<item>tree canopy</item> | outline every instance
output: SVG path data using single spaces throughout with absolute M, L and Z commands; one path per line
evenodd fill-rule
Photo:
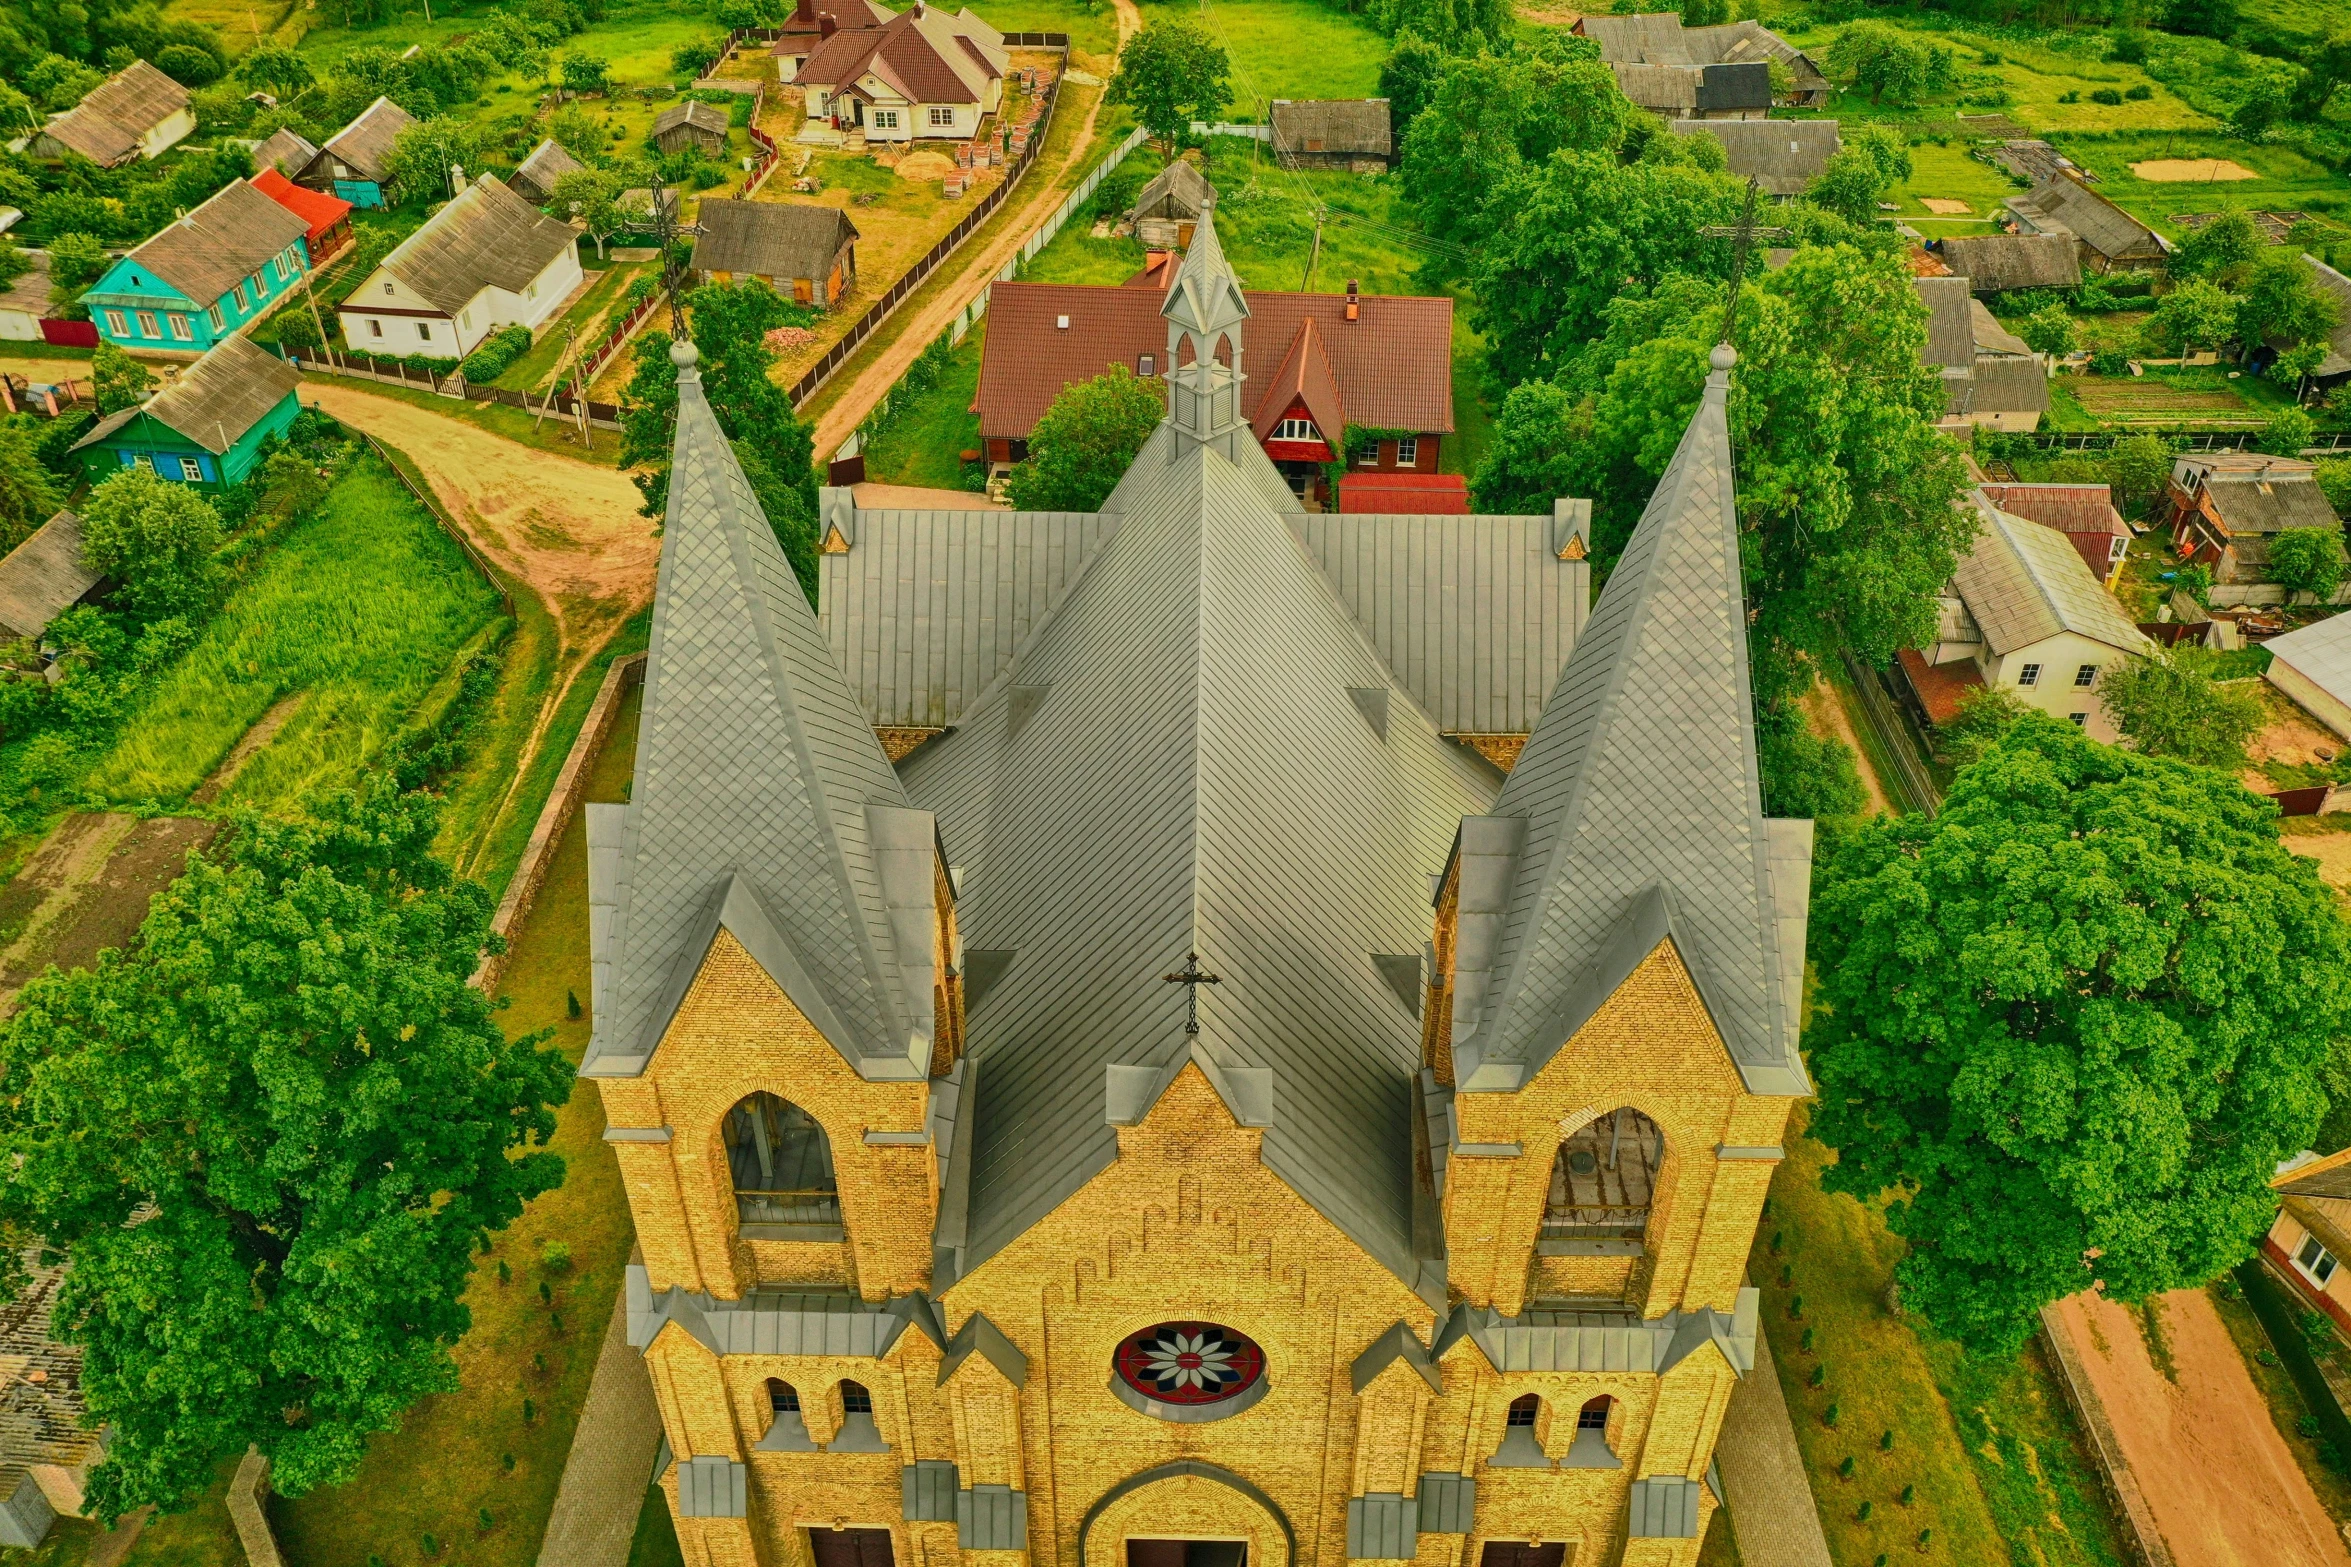
M 1232 101 L 1228 59 L 1223 46 L 1194 24 L 1171 18 L 1153 18 L 1123 47 L 1106 96 L 1108 104 L 1132 106 L 1138 119 L 1163 149 L 1171 149 L 1189 137 L 1194 120 L 1213 123 Z
M 33 416 L 20 414 L 0 419 L 0 553 L 15 547 L 51 517 L 63 504 L 64 491 L 40 459 Z
M 2340 310 L 2335 300 L 2321 289 L 2309 260 L 2292 247 L 2268 247 L 2250 266 L 2236 310 L 2236 330 L 2249 347 L 2265 343 L 2296 345 L 2319 341 L 2339 323 Z
M 1118 363 L 1103 375 L 1064 387 L 1028 436 L 1028 456 L 1011 470 L 1007 497 L 1018 510 L 1095 512 L 1111 492 L 1160 421 L 1164 410 L 1159 390 Z
M 2242 271 L 2264 248 L 2263 236 L 2248 213 L 2234 209 L 2183 235 L 2166 269 L 2174 279 L 2207 278 L 2225 284 L 2236 279 Z
M 212 558 L 223 540 L 221 521 L 210 501 L 187 485 L 158 477 L 150 468 L 132 467 L 115 471 L 95 487 L 81 504 L 82 554 L 87 567 L 117 580 L 116 601 L 143 620 L 193 614 L 205 606 L 214 592 L 217 573 Z
M 111 414 L 138 405 L 157 384 L 155 376 L 115 344 L 102 340 L 92 355 L 91 376 L 92 394 L 101 415 Z
M 2092 1286 L 2125 1303 L 2204 1283 L 2248 1255 L 2275 1215 L 2268 1181 L 2277 1163 L 2306 1147 L 2327 1104 L 2322 1082 L 2351 1007 L 2351 950 L 2333 892 L 2277 839 L 2274 807 L 2217 772 L 2100 745 L 2068 724 L 2033 713 L 1959 774 L 1938 815 L 1874 819 L 1843 838 L 1817 879 L 1810 926 L 1817 999 L 1805 1042 L 1820 1086 L 1811 1132 L 1838 1151 L 1823 1183 L 1864 1200 L 1891 1193 L 1886 1220 L 1909 1248 L 1896 1270 L 1905 1305 L 1971 1346 L 2011 1352 L 2031 1333 L 2040 1306 Z
M 1873 106 L 1889 98 L 1898 105 L 1916 104 L 1922 96 L 1947 88 L 1956 81 L 1956 59 L 1949 48 L 1885 22 L 1866 20 L 1848 24 L 1829 45 L 1824 61 L 1828 74 L 1868 93 Z
M 105 1460 L 90 1476 L 94 1509 L 108 1519 L 148 1501 L 168 1506 L 210 1483 L 218 1463 L 255 1445 L 273 1461 L 272 1483 L 288 1496 L 351 1477 L 372 1434 L 391 1429 L 416 1398 L 458 1386 L 450 1349 L 470 1325 L 462 1300 L 476 1248 L 562 1178 L 562 1160 L 542 1150 L 573 1083 L 570 1065 L 536 1035 L 508 1041 L 470 975 L 491 941 L 489 893 L 455 877 L 431 854 L 437 815 L 429 797 L 374 790 L 320 801 L 314 821 L 242 818 L 153 903 L 136 949 L 102 952 L 95 967 L 33 980 L 0 1041 L 0 1221 L 70 1256 L 56 1321 L 85 1354 L 82 1385 L 93 1417 L 114 1431 Z
M 2192 654 L 2141 657 L 2111 667 L 2099 678 L 2098 695 L 2124 736 L 2143 754 L 2176 758 L 2194 764 L 2227 770 L 2243 763 L 2245 743 L 2264 721 L 2261 703 L 2250 691 L 2215 682 Z
M 2345 568 L 2342 529 L 2338 528 L 2288 528 L 2270 536 L 2270 571 L 2279 583 L 2293 593 L 2309 593 L 2318 602 L 2327 603 L 2345 578 Z

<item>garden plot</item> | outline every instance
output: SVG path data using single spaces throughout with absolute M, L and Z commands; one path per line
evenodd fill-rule
M 2069 378 L 2063 383 L 2084 408 L 2104 421 L 2126 424 L 2230 421 L 2245 424 L 2261 423 L 2262 416 L 2234 390 L 2184 390 L 2152 377 L 2140 378 L 2089 376 Z
M 2130 165 L 2131 171 L 2140 180 L 2158 183 L 2203 183 L 2260 180 L 2261 174 L 2231 159 L 2210 158 L 2206 159 L 2161 159 L 2144 161 Z

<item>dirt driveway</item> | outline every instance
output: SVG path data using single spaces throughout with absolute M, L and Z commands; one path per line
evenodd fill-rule
M 845 388 L 816 423 L 815 450 L 820 464 L 832 455 L 920 354 L 988 284 L 1067 194 L 1059 186 L 1060 176 L 1085 159 L 1104 98 L 1097 97 L 1060 168 L 1052 178 L 1030 184 L 1016 214 L 992 238 L 966 255 L 959 274 L 925 306 L 909 306 L 910 314 L 891 323 L 892 340 Z M 1143 19 L 1132 0 L 1111 0 L 1118 17 L 1120 49 L 1141 27 Z
M 2158 1300 L 2171 1375 L 2154 1363 L 2138 1320 L 2124 1307 L 2088 1292 L 2059 1303 L 2054 1313 L 2074 1346 L 2178 1567 L 2351 1567 L 2351 1554 L 2281 1437 L 2227 1330 L 2204 1292 L 2183 1289 Z

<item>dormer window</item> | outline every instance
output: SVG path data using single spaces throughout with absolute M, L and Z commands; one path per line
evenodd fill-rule
M 874 1417 L 870 1392 L 864 1385 L 854 1381 L 844 1381 L 839 1384 L 841 1419 L 835 1437 L 826 1450 L 832 1452 L 885 1453 L 891 1450 L 881 1438 Z
M 1608 1429 L 1616 1400 L 1604 1395 L 1589 1400 L 1579 1410 L 1574 1438 L 1560 1465 L 1565 1468 L 1613 1469 L 1623 1467 L 1608 1440 Z
M 814 1451 L 814 1444 L 808 1434 L 796 1388 L 780 1379 L 769 1378 L 764 1385 L 769 1405 L 769 1424 L 766 1432 L 755 1445 L 761 1451 Z
M 1272 433 L 1272 439 L 1284 441 L 1319 442 L 1322 438 L 1318 428 L 1310 418 L 1299 418 L 1291 417 L 1280 420 Z

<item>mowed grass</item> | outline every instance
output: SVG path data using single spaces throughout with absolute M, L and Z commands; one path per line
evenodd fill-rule
M 1996 219 L 2009 195 L 2027 188 L 2004 170 L 1971 156 L 1966 142 L 1957 139 L 1945 144 L 1926 142 L 1909 147 L 1913 173 L 1891 196 L 1899 208 L 1901 221 L 1914 225 L 1929 238 L 1994 231 Z M 1932 214 L 1920 198 L 1966 201 L 1971 211 L 1964 216 Z
M 2325 210 L 2351 204 L 2351 183 L 2293 148 L 2267 144 L 2255 145 L 2222 133 L 2184 131 L 2091 138 L 2052 138 L 2063 152 L 2098 175 L 2097 192 L 2176 241 L 2186 231 L 2173 220 L 2175 214 L 2237 210 Z M 2144 180 L 2133 172 L 2133 165 L 2156 160 L 2206 160 L 2231 160 L 2261 175 L 2257 180 L 2168 182 Z
M 1804 1134 L 1798 1112 L 1751 1260 L 1752 1278 L 1762 1287 L 1764 1321 L 1831 1548 L 1838 1567 L 1867 1567 L 1880 1556 L 1930 1567 L 1978 1567 L 2011 1562 L 2039 1567 L 2122 1567 L 2125 1557 L 2072 1421 L 2036 1343 L 2009 1362 L 1969 1356 L 1913 1319 L 1888 1313 L 1887 1288 L 1903 1248 L 1875 1207 L 1820 1190 L 1820 1173 L 1834 1155 Z M 1837 1472 L 1848 1456 L 1856 1463 L 1850 1481 Z
M 272 1499 L 271 1517 L 290 1561 L 309 1567 L 359 1567 L 374 1553 L 393 1563 L 446 1562 L 471 1567 L 530 1567 L 535 1562 L 632 1242 L 633 1230 L 616 1162 L 603 1140 L 604 1110 L 593 1086 L 581 1083 L 560 1113 L 552 1147 L 567 1163 L 564 1183 L 541 1197 L 480 1257 L 465 1300 L 473 1325 L 454 1350 L 461 1386 L 411 1408 L 399 1429 L 376 1437 L 352 1482 L 295 1499 Z M 569 1059 L 579 1061 L 589 1038 L 586 861 L 581 818 L 574 814 L 529 919 L 517 935 L 501 994 L 511 1002 L 501 1020 L 511 1036 L 547 1027 Z M 636 702 L 632 696 L 591 774 L 590 799 L 619 799 L 633 763 Z M 552 1240 L 570 1246 L 571 1267 L 557 1272 L 542 1265 L 543 1246 Z M 422 1544 L 428 1532 L 440 1543 L 437 1555 Z M 569 1016 L 572 996 L 581 1000 L 581 1016 Z M 503 1260 L 512 1278 L 501 1284 L 497 1270 Z
M 1376 96 L 1379 71 L 1391 48 L 1391 41 L 1361 19 L 1320 0 L 1204 0 L 1199 12 L 1166 8 L 1206 28 L 1228 50 L 1235 101 L 1224 117 L 1236 121 L 1264 120 L 1271 99 L 1342 99 Z M 1159 6 L 1144 6 L 1145 23 L 1163 12 Z
M 960 453 L 981 448 L 980 421 L 969 409 L 977 388 L 986 327 L 985 316 L 950 353 L 947 368 L 936 383 L 893 412 L 890 423 L 865 450 L 867 475 L 874 481 L 961 490 L 965 468 Z
M 182 800 L 218 765 L 248 728 L 282 696 L 306 693 L 301 710 L 239 774 L 226 799 L 270 808 L 290 805 L 315 789 L 355 784 L 417 705 L 443 680 L 459 651 L 488 635 L 501 613 L 497 595 L 385 466 L 366 456 L 342 476 L 316 514 L 295 526 L 253 576 L 237 588 L 188 653 L 156 682 L 84 783 L 88 791 L 124 803 Z

